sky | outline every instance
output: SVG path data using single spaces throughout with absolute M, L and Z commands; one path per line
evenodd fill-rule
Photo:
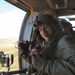
M 20 29 L 23 19 L 25 15 L 25 11 L 22 10 L 18 8 L 7 2 L 3 0 L 0 0 L 0 38 L 18 38 L 19 36 Z

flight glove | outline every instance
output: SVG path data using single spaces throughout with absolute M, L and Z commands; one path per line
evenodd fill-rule
M 19 44 L 18 42 L 19 55 L 20 56 L 26 60 L 27 61 L 29 57 L 29 51 L 30 53 L 29 48 L 30 42 L 28 41 L 20 40 Z

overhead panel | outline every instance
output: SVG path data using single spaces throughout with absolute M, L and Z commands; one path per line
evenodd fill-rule
M 45 0 L 18 0 L 22 2 L 31 8 L 33 8 L 33 9 L 38 11 L 41 10 L 45 10 L 50 9 L 50 8 L 46 2 Z
M 18 0 L 4 0 L 10 3 L 11 4 L 12 4 L 17 7 L 25 11 L 29 11 L 30 8 L 26 5 L 20 1 Z
M 46 0 L 46 1 L 50 8 L 55 9 L 60 9 L 67 8 L 68 0 Z
M 5 0 L 12 4 L 24 10 L 25 11 L 29 12 L 31 8 L 32 9 L 37 11 L 41 11 L 42 13 L 42 11 L 51 10 L 52 12 L 52 10 L 56 11 L 56 14 L 59 15 L 71 14 L 75 14 L 75 0 Z

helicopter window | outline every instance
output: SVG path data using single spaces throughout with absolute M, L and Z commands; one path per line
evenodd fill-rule
M 58 18 L 60 23 L 61 23 L 61 19 L 63 19 L 64 23 L 65 21 L 68 22 L 67 25 L 72 25 L 72 28 L 75 32 L 75 17 L 74 19 L 75 15 L 70 15 L 68 16 L 59 16 Z
M 7 71 L 8 66 L 5 64 L 7 64 L 6 60 L 7 62 L 7 55 L 9 58 L 9 54 L 10 56 L 9 60 L 10 59 L 11 61 L 12 55 L 11 54 L 15 55 L 14 56 L 14 61 L 10 69 L 10 70 L 14 70 L 19 69 L 18 60 L 18 52 L 17 48 L 14 47 L 18 44 L 17 43 L 19 35 L 19 32 L 21 24 L 25 15 L 25 12 L 18 8 L 10 4 L 3 0 L 1 0 L 0 3 L 0 71 Z M 4 54 L 1 53 L 4 52 Z
M 75 20 L 69 22 L 73 25 L 72 26 L 73 30 L 75 31 Z

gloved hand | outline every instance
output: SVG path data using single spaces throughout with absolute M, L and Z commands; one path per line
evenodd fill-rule
M 24 52 L 24 50 L 29 48 L 30 42 L 28 41 L 20 40 L 20 42 L 18 44 L 18 49 L 22 49 Z
M 32 45 L 29 46 L 30 54 L 28 55 L 33 56 L 39 57 L 41 53 L 42 49 L 42 47 L 37 44 L 32 48 Z
M 27 60 L 29 56 L 29 51 L 30 53 L 29 48 L 30 42 L 28 41 L 20 40 L 19 44 L 18 42 L 19 55 L 20 56 L 26 60 Z

